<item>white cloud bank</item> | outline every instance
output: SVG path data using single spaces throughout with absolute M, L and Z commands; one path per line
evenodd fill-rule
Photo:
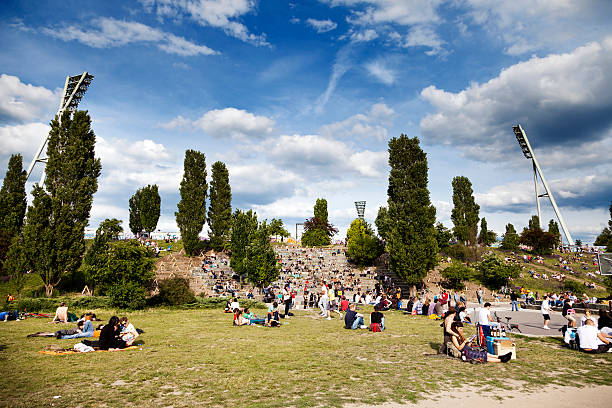
M 20 123 L 43 119 L 48 120 L 51 112 L 55 110 L 59 104 L 61 94 L 61 90 L 52 91 L 44 87 L 22 83 L 19 77 L 3 74 L 0 77 L 0 121 L 6 123 L 15 122 Z
M 139 22 L 118 20 L 111 18 L 99 18 L 94 20 L 85 28 L 74 25 L 60 28 L 44 28 L 42 32 L 53 37 L 66 41 L 74 40 L 95 48 L 113 48 L 135 43 L 150 44 L 156 44 L 159 49 L 170 54 L 175 54 L 181 56 L 214 55 L 219 53 L 204 45 L 200 45 L 183 38 L 146 25 Z

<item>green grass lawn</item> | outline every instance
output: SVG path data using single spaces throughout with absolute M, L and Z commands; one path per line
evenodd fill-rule
M 139 350 L 56 356 L 39 354 L 46 344 L 74 345 L 77 341 L 48 338 L 25 338 L 28 333 L 56 330 L 59 326 L 40 319 L 0 323 L 0 379 L 2 391 L 0 406 L 107 406 L 175 406 L 285 407 L 338 406 L 351 402 L 374 404 L 389 401 L 414 401 L 441 390 L 468 384 L 479 387 L 483 393 L 505 388 L 535 389 L 541 384 L 578 385 L 590 383 L 611 385 L 612 354 L 593 356 L 561 348 L 558 341 L 517 337 L 518 359 L 508 364 L 471 365 L 457 360 L 423 355 L 435 352 L 441 340 L 440 322 L 393 312 L 386 312 L 388 330 L 383 333 L 345 330 L 337 317 L 330 321 L 318 319 L 315 311 L 298 311 L 279 328 L 232 327 L 232 316 L 217 310 L 179 310 L 154 309 L 127 314 L 133 323 L 147 332 L 139 338 L 145 343 Z M 113 311 L 97 310 L 98 315 L 107 320 Z

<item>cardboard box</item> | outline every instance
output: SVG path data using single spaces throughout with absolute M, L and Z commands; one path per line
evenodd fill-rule
M 493 345 L 494 350 L 494 354 L 497 356 L 504 355 L 510 352 L 512 353 L 512 355 L 511 359 L 516 359 L 516 347 L 517 346 L 513 345 L 509 347 L 508 346 L 504 346 L 499 342 L 495 342 Z

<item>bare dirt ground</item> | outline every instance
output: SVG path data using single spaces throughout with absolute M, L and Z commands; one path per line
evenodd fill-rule
M 438 407 L 469 408 L 513 408 L 517 407 L 531 408 L 551 406 L 557 408 L 594 407 L 609 407 L 612 402 L 612 386 L 586 386 L 581 388 L 568 386 L 564 387 L 550 386 L 536 392 L 514 391 L 502 390 L 498 393 L 483 395 L 474 390 L 467 389 L 455 389 L 443 392 L 429 397 L 416 403 L 388 403 L 374 406 L 378 408 L 425 408 Z M 370 408 L 373 406 L 360 404 L 348 404 L 345 408 Z

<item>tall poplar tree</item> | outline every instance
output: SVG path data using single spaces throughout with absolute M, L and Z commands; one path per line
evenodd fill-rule
M 451 219 L 454 224 L 453 232 L 458 241 L 460 241 L 467 245 L 474 245 L 476 241 L 479 217 L 479 206 L 475 201 L 473 194 L 472 185 L 469 179 L 463 176 L 455 176 L 452 182 L 453 192 L 453 202 L 454 206 L 451 213 Z
M 9 249 L 19 234 L 23 225 L 25 212 L 27 206 L 25 185 L 26 179 L 26 173 L 22 168 L 22 157 L 19 153 L 11 156 L 9 160 L 7 172 L 5 175 L 0 193 L 0 270 L 1 270 L 10 250 Z M 21 245 L 17 243 L 14 245 Z
M 33 191 L 33 205 L 29 207 L 26 223 L 23 229 L 24 245 L 31 269 L 40 274 L 46 290 L 46 295 L 50 297 L 54 288 L 64 276 L 70 275 L 78 269 L 85 251 L 84 230 L 87 225 L 94 194 L 97 190 L 97 180 L 101 170 L 100 160 L 95 158 L 95 135 L 91 127 L 91 120 L 86 111 L 76 111 L 72 117 L 67 110 L 63 115 L 60 124 L 57 118 L 52 121 L 47 150 L 47 160 L 45 184 L 47 191 L 36 185 Z
M 495 232 L 490 230 L 488 230 L 488 226 L 485 218 L 483 217 L 481 221 L 480 232 L 479 239 L 478 237 L 478 242 L 483 245 L 488 246 L 496 241 L 497 237 Z
M 220 250 L 224 248 L 229 238 L 231 227 L 232 210 L 231 205 L 232 196 L 229 181 L 229 173 L 227 167 L 223 162 L 217 161 L 212 165 L 212 178 L 210 186 L 210 203 L 208 213 L 208 224 L 210 228 L 210 242 L 213 249 Z
M 548 227 L 548 232 L 552 233 L 556 238 L 556 242 L 555 246 L 559 246 L 561 243 L 561 237 L 558 223 L 553 219 L 552 218 L 549 222 Z
M 141 190 L 139 204 L 140 214 L 140 218 L 143 230 L 149 234 L 156 229 L 160 215 L 161 199 L 158 190 L 158 186 L 154 184 L 155 185 L 148 185 Z
M 386 233 L 387 243 L 390 259 L 390 267 L 397 275 L 412 284 L 420 283 L 430 269 L 436 265 L 438 248 L 436 239 L 435 220 L 436 210 L 430 201 L 430 194 L 428 188 L 428 167 L 426 153 L 419 147 L 419 138 L 409 138 L 403 134 L 398 138 L 394 138 L 389 141 L 389 164 L 391 168 L 389 177 L 388 196 L 388 207 L 385 225 L 388 229 Z
M 505 226 L 505 233 L 502 240 L 501 248 L 507 250 L 511 250 L 513 251 L 518 249 L 519 243 L 519 236 L 517 233 L 513 224 L 510 223 Z
M 230 265 L 232 269 L 242 276 L 247 276 L 248 266 L 245 260 L 247 254 L 246 249 L 250 245 L 254 235 L 258 228 L 257 215 L 251 210 L 244 212 L 240 210 L 236 210 L 233 215 L 232 220 L 231 242 L 230 243 L 231 254 Z
M 184 174 L 180 186 L 180 190 L 181 199 L 177 206 L 179 211 L 175 212 L 176 221 L 180 231 L 186 254 L 189 256 L 197 255 L 201 249 L 201 245 L 199 235 L 206 221 L 206 201 L 208 189 L 206 179 L 207 173 L 206 168 L 205 155 L 199 151 L 191 150 L 186 150 L 184 162 Z
M 320 198 L 321 199 L 317 199 L 314 208 L 314 217 L 318 218 L 324 222 L 328 222 L 328 210 L 327 208 L 328 204 L 326 199 Z
M 142 233 L 143 229 L 140 213 L 140 207 L 141 189 L 139 189 L 129 198 L 129 226 L 130 230 L 134 235 L 138 237 Z

